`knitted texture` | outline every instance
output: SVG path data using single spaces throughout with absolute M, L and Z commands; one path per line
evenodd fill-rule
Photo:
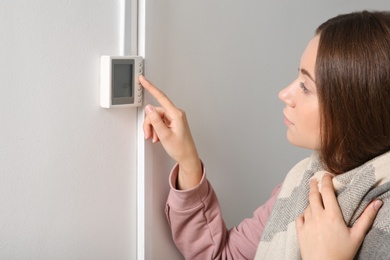
M 387 248 L 390 243 L 390 152 L 383 154 L 357 168 L 337 176 L 333 178 L 333 183 L 335 188 L 337 199 L 343 215 L 346 224 L 350 227 L 355 223 L 366 207 L 373 199 L 378 198 L 384 202 L 355 259 L 390 259 L 390 252 Z M 319 188 L 321 192 L 322 177 L 326 171 L 324 171 L 317 154 L 313 154 L 311 157 L 303 160 L 293 167 L 286 177 L 276 203 L 265 228 L 260 242 L 257 251 L 255 259 L 290 260 L 301 259 L 295 225 L 295 221 L 299 215 L 301 215 L 309 204 L 309 179 L 316 178 L 319 183 Z

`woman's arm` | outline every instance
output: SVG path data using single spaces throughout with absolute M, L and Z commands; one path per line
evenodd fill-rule
M 280 186 L 275 188 L 270 199 L 262 206 L 255 211 L 252 218 L 244 219 L 238 226 L 231 229 L 227 230 L 223 219 L 219 203 L 216 195 L 210 183 L 207 181 L 205 172 L 199 185 L 193 189 L 182 191 L 175 189 L 175 182 L 178 170 L 177 165 L 171 173 L 170 179 L 171 189 L 167 202 L 166 211 L 167 218 L 171 228 L 173 240 L 178 248 L 187 259 L 253 259 L 264 228 L 277 197 L 280 190 Z
M 253 217 L 245 220 L 236 227 L 228 231 L 223 220 L 218 200 L 213 189 L 207 180 L 192 137 L 184 111 L 176 108 L 166 95 L 141 76 L 140 80 L 145 89 L 160 103 L 162 107 L 145 106 L 146 115 L 144 125 L 145 138 L 156 142 L 160 141 L 169 156 L 178 163 L 171 175 L 171 189 L 166 208 L 166 214 L 171 227 L 173 238 L 177 246 L 186 259 L 253 259 L 264 227 L 275 202 L 279 188 L 275 191 L 271 199 L 263 206 L 256 210 Z
M 152 138 L 153 143 L 160 141 L 169 156 L 179 164 L 179 173 L 177 183 L 177 187 L 184 190 L 192 188 L 199 184 L 200 180 L 202 177 L 202 169 L 200 160 L 190 131 L 185 112 L 175 107 L 174 105 L 164 93 L 148 81 L 142 76 L 139 77 L 140 81 L 144 88 L 159 102 L 162 107 L 154 107 L 148 104 L 145 108 L 146 116 L 144 122 L 144 127 L 145 139 L 149 139 Z

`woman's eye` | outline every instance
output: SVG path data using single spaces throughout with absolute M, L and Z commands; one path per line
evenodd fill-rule
M 298 83 L 300 84 L 300 88 L 302 89 L 303 93 L 307 94 L 308 92 L 309 94 L 309 91 L 305 86 L 303 82 Z

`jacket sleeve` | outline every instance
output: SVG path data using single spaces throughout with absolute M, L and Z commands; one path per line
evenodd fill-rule
M 280 190 L 280 186 L 275 188 L 270 199 L 262 206 L 255 211 L 252 218 L 244 219 L 237 227 L 227 230 L 222 216 L 220 206 L 216 195 L 206 176 L 205 170 L 203 168 L 203 177 L 199 185 L 189 190 L 182 191 L 175 188 L 178 171 L 177 164 L 173 169 L 170 176 L 170 183 L 171 187 L 166 206 L 166 215 L 171 228 L 173 239 L 176 245 L 186 259 L 253 259 L 264 228 Z

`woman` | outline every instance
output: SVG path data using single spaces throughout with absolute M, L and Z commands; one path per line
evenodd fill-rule
M 168 199 L 166 211 L 176 245 L 187 259 L 301 259 L 390 259 L 386 246 L 390 241 L 390 116 L 390 12 L 363 12 L 337 16 L 329 20 L 317 29 L 315 37 L 310 41 L 301 58 L 298 77 L 286 88 L 280 92 L 279 97 L 286 105 L 284 113 L 288 139 L 292 144 L 314 150 L 313 155 L 297 164 L 287 175 L 282 185 L 275 188 L 270 199 L 255 211 L 252 218 L 246 219 L 233 229 L 227 231 L 222 218 L 217 198 L 206 176 L 205 171 L 197 152 L 184 112 L 176 108 L 165 95 L 144 78 L 140 78 L 142 85 L 155 97 L 162 107 L 145 106 L 146 116 L 144 126 L 145 138 L 160 141 L 167 152 L 177 163 L 170 176 L 171 191 Z

